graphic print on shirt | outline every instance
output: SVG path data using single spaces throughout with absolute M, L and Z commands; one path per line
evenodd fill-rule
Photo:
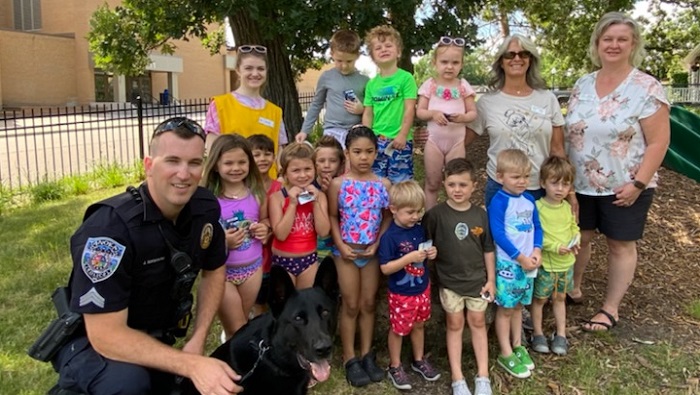
M 240 246 L 235 250 L 240 251 L 244 251 L 250 248 L 252 244 L 252 238 L 249 229 L 251 221 L 245 218 L 243 210 L 237 210 L 232 213 L 231 217 L 224 219 L 224 229 L 241 229 L 245 230 L 243 240 Z
M 376 96 L 372 96 L 372 102 L 384 102 L 391 101 L 399 97 L 398 91 L 397 87 L 389 85 L 391 86 L 385 86 L 380 88 Z
M 406 273 L 402 279 L 395 283 L 400 286 L 410 283 L 409 287 L 413 287 L 417 284 L 422 284 L 423 282 L 422 276 L 425 274 L 425 268 L 423 262 L 414 262 L 405 266 L 404 269 Z M 398 249 L 403 256 L 415 250 L 416 249 L 414 245 L 411 241 L 406 240 L 399 243 Z
M 511 130 L 510 148 L 520 149 L 529 156 L 533 156 L 535 149 L 532 143 L 530 133 L 531 135 L 530 123 L 534 114 L 530 113 L 524 113 L 519 109 L 507 109 L 504 114 L 506 126 Z
M 309 234 L 314 232 L 314 222 L 313 213 L 303 213 L 297 212 L 295 215 L 295 219 L 291 231 L 292 233 Z
M 511 226 L 512 226 L 519 232 L 533 232 L 534 228 L 532 221 L 533 214 L 533 210 L 526 210 L 522 211 L 517 211 L 515 218 L 509 219 L 508 222 L 511 222 Z
M 464 240 L 469 234 L 469 228 L 467 224 L 462 222 L 459 222 L 455 227 L 454 232 L 458 240 Z

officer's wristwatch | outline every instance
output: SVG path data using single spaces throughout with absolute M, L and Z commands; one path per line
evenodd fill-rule
M 645 190 L 647 186 L 646 184 L 638 180 L 634 180 L 633 185 L 635 187 L 641 190 Z

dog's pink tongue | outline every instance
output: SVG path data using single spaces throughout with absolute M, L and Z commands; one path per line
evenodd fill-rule
M 319 362 L 315 363 L 314 362 L 310 363 L 311 367 L 311 372 L 313 376 L 317 381 L 321 382 L 325 381 L 329 378 L 330 374 L 330 365 L 327 359 Z

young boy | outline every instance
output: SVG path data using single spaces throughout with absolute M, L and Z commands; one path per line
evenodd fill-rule
M 259 134 L 255 134 L 248 137 L 247 139 L 251 147 L 255 162 L 262 176 L 267 198 L 273 193 L 280 190 L 282 185 L 279 181 L 271 179 L 268 172 L 275 160 L 274 151 L 274 143 L 272 139 L 265 135 Z M 267 309 L 267 295 L 269 291 L 269 275 L 271 267 L 271 240 L 263 246 L 263 261 L 262 265 L 263 273 L 263 278 L 260 290 L 253 307 L 253 317 L 264 313 Z
M 379 176 L 388 178 L 392 184 L 413 178 L 412 140 L 411 129 L 414 120 L 417 88 L 413 75 L 397 67 L 397 63 L 402 51 L 402 42 L 399 33 L 390 26 L 379 26 L 370 30 L 365 41 L 373 60 L 379 69 L 378 75 L 371 79 L 367 84 L 364 102 L 365 108 L 361 122 L 375 131 L 379 138 L 377 154 L 372 170 Z
M 408 390 L 412 388 L 410 380 L 401 363 L 401 355 L 402 337 L 410 335 L 413 354 L 412 369 L 422 375 L 425 380 L 432 381 L 439 380 L 440 374 L 424 357 L 424 323 L 430 318 L 431 306 L 429 274 L 425 263 L 426 259 L 435 259 L 438 250 L 431 245 L 426 245 L 424 229 L 419 223 L 425 207 L 425 196 L 421 187 L 414 181 L 405 181 L 394 185 L 390 189 L 390 209 L 393 215 L 393 221 L 381 238 L 378 250 L 380 268 L 383 274 L 388 275 L 388 297 L 389 317 L 391 328 L 388 335 L 388 344 L 390 359 L 390 364 L 387 376 L 396 389 Z
M 495 320 L 497 336 L 501 353 L 497 359 L 497 363 L 513 376 L 520 378 L 528 378 L 535 366 L 526 349 L 522 345 L 522 306 L 531 304 L 533 292 L 533 281 L 541 261 L 542 231 L 533 197 L 525 192 L 529 181 L 530 165 L 529 160 L 525 153 L 517 149 L 505 149 L 497 155 L 496 178 L 503 188 L 496 193 L 487 209 L 492 236 L 496 246 L 496 302 L 498 306 Z
M 471 203 L 470 199 L 476 185 L 474 178 L 475 170 L 472 164 L 464 158 L 457 158 L 449 161 L 445 167 L 443 177 L 447 201 L 439 204 L 428 211 L 425 216 L 423 222 L 428 238 L 433 240 L 439 252 L 434 262 L 440 286 L 439 293 L 442 306 L 446 313 L 447 328 L 446 335 L 448 358 L 451 370 L 453 395 L 471 395 L 462 371 L 462 338 L 465 321 L 464 309 L 466 308 L 466 320 L 469 325 L 477 367 L 474 394 L 479 395 L 492 395 L 488 366 L 488 342 L 486 324 L 486 310 L 495 293 L 495 260 L 494 247 L 485 210 Z
M 566 325 L 566 294 L 573 289 L 573 267 L 580 244 L 580 230 L 571 211 L 571 207 L 565 199 L 569 195 L 574 178 L 575 170 L 567 159 L 551 156 L 542 164 L 540 172 L 540 182 L 546 193 L 544 197 L 536 201 L 536 205 L 543 231 L 542 267 L 538 271 L 537 277 L 534 282 L 534 299 L 531 309 L 534 331 L 531 346 L 534 351 L 544 353 L 552 352 L 558 355 L 566 355 L 568 351 L 568 344 L 565 331 Z M 551 347 L 549 346 L 542 329 L 543 307 L 551 295 L 557 334 L 552 337 Z
M 325 106 L 326 111 L 323 121 L 323 135 L 333 136 L 345 149 L 345 137 L 350 127 L 361 122 L 364 107 L 362 103 L 365 96 L 365 87 L 369 78 L 355 69 L 355 63 L 359 57 L 361 41 L 357 33 L 347 30 L 339 30 L 330 39 L 330 54 L 335 67 L 322 73 L 318 81 L 313 101 L 307 112 L 300 132 L 295 138 L 298 143 L 304 141 L 311 132 L 318 119 L 321 109 Z

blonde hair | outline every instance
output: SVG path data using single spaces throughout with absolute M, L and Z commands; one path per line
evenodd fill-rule
M 383 42 L 389 39 L 393 40 L 397 47 L 399 55 L 402 51 L 403 45 L 400 34 L 397 30 L 390 26 L 386 25 L 381 25 L 373 28 L 368 32 L 365 38 L 365 44 L 373 60 L 372 41 L 375 39 L 381 42 Z
M 550 156 L 542 163 L 540 170 L 540 181 L 545 182 L 552 178 L 555 182 L 560 180 L 569 183 L 573 183 L 575 175 L 575 169 L 568 159 L 556 156 Z
M 639 24 L 629 16 L 620 12 L 610 12 L 603 15 L 596 25 L 590 39 L 589 54 L 591 61 L 597 68 L 602 66 L 600 58 L 598 54 L 598 44 L 600 39 L 610 26 L 618 24 L 624 24 L 628 26 L 632 29 L 632 35 L 634 47 L 630 55 L 629 63 L 634 66 L 637 67 L 645 57 L 646 53 L 644 49 L 644 40 L 641 34 L 641 30 Z
M 285 175 L 288 166 L 291 161 L 295 159 L 307 159 L 311 161 L 315 170 L 314 157 L 314 150 L 310 144 L 294 142 L 287 145 L 282 151 L 280 155 L 280 168 L 281 170 L 280 174 Z
M 390 203 L 393 206 L 397 209 L 407 207 L 419 209 L 424 209 L 425 205 L 425 194 L 423 190 L 417 182 L 413 180 L 408 180 L 397 183 L 391 186 L 389 191 Z
M 330 48 L 331 52 L 343 52 L 345 53 L 359 55 L 361 43 L 361 40 L 359 36 L 356 32 L 349 30 L 339 30 L 333 34 L 330 40 Z
M 496 171 L 502 174 L 509 171 L 514 172 L 520 171 L 524 174 L 530 174 L 531 166 L 529 159 L 525 153 L 518 149 L 504 149 L 497 156 L 497 166 Z
M 541 58 L 536 46 L 531 40 L 524 36 L 519 34 L 512 34 L 504 39 L 496 54 L 495 59 L 491 66 L 491 78 L 487 85 L 493 90 L 499 90 L 503 88 L 506 76 L 501 63 L 503 56 L 508 50 L 509 45 L 514 41 L 520 44 L 522 50 L 530 52 L 531 55 L 527 72 L 526 73 L 526 82 L 529 87 L 533 89 L 546 89 L 546 83 L 544 79 L 541 75 L 540 66 Z

